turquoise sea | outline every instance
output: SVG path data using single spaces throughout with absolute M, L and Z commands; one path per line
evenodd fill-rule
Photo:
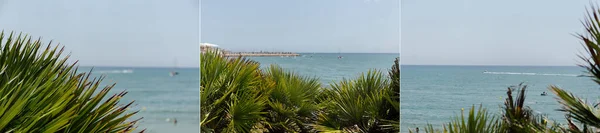
M 105 75 L 106 76 L 102 84 L 106 85 L 116 83 L 116 85 L 111 91 L 110 95 L 123 91 L 129 92 L 123 98 L 120 104 L 124 104 L 134 100 L 136 100 L 130 110 L 133 111 L 139 110 L 140 112 L 132 117 L 135 119 L 143 117 L 138 125 L 138 129 L 145 129 L 149 133 L 199 133 L 199 68 L 156 68 L 124 67 L 94 67 L 93 72 L 93 76 Z M 179 75 L 171 77 L 169 73 L 173 70 L 179 71 Z M 80 67 L 80 72 L 88 72 L 91 67 Z M 177 125 L 172 121 L 175 119 L 177 120 Z
M 564 113 L 555 110 L 561 108 L 555 98 L 554 94 L 549 92 L 548 87 L 551 85 L 555 85 L 567 90 L 582 98 L 591 99 L 591 102 L 597 102 L 596 99 L 599 99 L 600 86 L 595 83 L 588 77 L 576 77 L 584 73 L 582 68 L 575 66 L 435 66 L 401 65 L 401 128 L 402 132 L 408 132 L 408 128 L 423 127 L 428 123 L 440 128 L 442 124 L 447 124 L 454 116 L 458 116 L 461 112 L 461 108 L 468 109 L 473 105 L 486 107 L 490 113 L 500 114 L 500 110 L 506 95 L 507 87 L 524 82 L 528 87 L 525 104 L 530 107 L 537 113 L 547 114 L 549 119 L 557 120 L 560 123 L 565 123 Z M 547 97 L 539 95 L 544 91 L 548 93 Z
M 397 53 L 300 53 L 301 56 L 293 57 L 250 57 L 250 59 L 260 62 L 263 69 L 273 64 L 275 64 L 304 76 L 311 76 L 319 78 L 323 86 L 328 86 L 330 83 L 339 81 L 344 78 L 356 78 L 361 72 L 366 72 L 370 69 L 374 69 L 381 70 L 386 76 L 388 70 L 392 67 L 394 59 L 400 55 Z M 342 56 L 342 58 L 338 60 L 338 56 Z
M 581 97 L 591 99 L 595 103 L 598 98 L 599 86 L 588 78 L 576 76 L 584 73 L 582 68 L 574 66 L 430 66 L 402 65 L 401 70 L 401 119 L 402 132 L 407 132 L 409 128 L 422 127 L 428 123 L 438 126 L 446 123 L 453 117 L 460 113 L 461 108 L 467 109 L 474 105 L 487 107 L 490 113 L 499 113 L 501 104 L 506 96 L 506 87 L 524 82 L 528 85 L 526 104 L 539 113 L 548 114 L 549 118 L 564 123 L 564 113 L 555 111 L 559 106 L 552 94 L 545 96 L 540 96 L 540 92 L 547 91 L 548 85 L 557 85 Z M 106 77 L 102 84 L 117 83 L 111 94 L 125 90 L 129 92 L 124 98 L 122 103 L 136 100 L 131 110 L 141 110 L 134 118 L 144 117 L 139 124 L 139 129 L 145 129 L 151 133 L 174 132 L 198 132 L 199 118 L 199 74 L 198 68 L 181 68 L 175 69 L 181 74 L 173 77 L 169 76 L 170 68 L 102 67 L 94 67 L 94 76 L 105 75 Z M 253 57 L 249 58 L 261 62 L 261 67 L 266 67 L 270 64 L 277 64 L 302 75 L 318 77 L 324 85 L 346 78 L 353 78 L 370 69 L 378 69 L 387 73 L 398 54 L 332 53 L 301 53 L 302 56 L 294 57 Z M 81 67 L 79 71 L 88 71 L 90 67 Z M 177 119 L 178 123 L 174 124 L 172 119 Z M 340 55 L 343 59 L 337 59 Z

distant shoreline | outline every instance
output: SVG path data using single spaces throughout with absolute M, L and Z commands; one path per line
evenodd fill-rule
M 260 53 L 229 53 L 224 55 L 227 57 L 242 56 L 251 56 L 258 57 L 275 56 L 299 56 L 301 55 L 296 53 L 284 54 L 276 54 Z
M 399 66 L 423 66 L 440 67 L 580 67 L 576 65 L 467 65 L 446 65 L 428 64 L 402 64 Z
M 166 66 L 79 66 L 79 68 L 91 68 L 93 67 L 94 69 L 99 68 L 122 68 L 126 69 L 131 68 L 138 68 L 142 69 L 146 68 L 153 69 L 157 68 L 162 69 L 198 69 L 201 67 L 179 67 L 175 68 Z
M 342 53 L 334 52 L 292 52 L 290 53 L 305 54 L 396 54 L 400 55 L 400 53 L 374 53 L 358 52 L 340 52 Z

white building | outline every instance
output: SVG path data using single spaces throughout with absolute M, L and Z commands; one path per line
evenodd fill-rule
M 214 49 L 216 50 L 220 49 L 218 47 L 218 45 L 209 43 L 200 43 L 200 47 L 201 53 L 203 53 L 210 49 Z

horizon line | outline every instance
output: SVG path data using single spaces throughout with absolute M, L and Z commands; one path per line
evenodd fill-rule
M 163 66 L 118 66 L 102 65 L 97 65 L 91 66 L 93 65 L 81 65 L 77 67 L 95 67 L 93 68 L 102 67 L 113 67 L 130 68 L 173 68 L 175 67 Z M 199 66 L 197 67 L 176 67 L 179 68 L 200 68 Z
M 340 53 L 342 54 L 346 53 L 359 54 L 401 54 L 398 52 L 399 53 L 387 52 L 339 52 Z M 338 54 L 338 53 L 338 52 L 291 52 L 292 53 L 310 53 L 327 54 Z M 262 52 L 260 51 L 248 51 L 251 52 Z M 273 52 L 271 51 L 261 51 L 264 52 Z M 242 52 L 244 51 L 235 51 L 238 52 Z M 286 52 L 284 51 L 279 51 L 282 52 Z M 247 51 L 246 51 L 245 52 L 249 52 Z
M 397 53 L 383 52 L 339 52 L 339 53 L 355 53 L 368 54 L 379 54 L 377 53 L 386 54 L 399 54 L 401 53 Z M 293 52 L 296 53 L 334 53 L 334 54 L 338 52 Z
M 404 64 L 400 63 L 400 66 L 495 66 L 512 67 L 578 67 L 578 65 L 497 65 L 499 64 L 491 65 L 483 65 L 465 64 Z

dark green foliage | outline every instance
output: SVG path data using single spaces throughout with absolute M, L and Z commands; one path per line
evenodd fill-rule
M 540 114 L 536 115 L 531 108 L 525 105 L 525 95 L 527 87 L 521 83 L 517 86 L 512 86 L 507 89 L 507 97 L 504 104 L 503 110 L 501 130 L 503 132 L 546 132 L 557 131 L 561 130 L 558 124 L 551 125 L 545 116 Z M 513 96 L 512 90 L 516 90 L 518 93 L 516 99 Z
M 316 100 L 320 90 L 320 82 L 315 78 L 310 78 L 299 76 L 292 72 L 286 72 L 281 68 L 275 65 L 273 65 L 266 71 L 265 77 L 268 83 L 272 85 L 271 92 L 266 112 L 270 113 L 267 118 L 270 127 L 268 131 L 273 132 L 295 131 L 296 132 L 308 132 L 313 130 L 308 125 L 316 120 L 315 112 L 321 109 L 320 108 Z
M 446 125 L 443 126 L 443 131 L 437 130 L 432 127 L 434 126 L 428 125 L 424 130 L 424 132 L 429 133 L 438 133 L 442 132 L 447 133 L 489 133 L 500 132 L 501 128 L 500 127 L 500 120 L 495 117 L 491 116 L 485 109 L 480 106 L 476 113 L 475 110 L 475 106 L 472 106 L 469 112 L 467 117 L 464 116 L 464 110 L 461 110 L 461 117 L 456 117 L 450 122 Z M 415 128 L 415 130 L 409 130 L 409 132 L 417 132 Z
M 200 124 L 202 131 L 217 132 L 248 132 L 260 126 L 260 122 L 265 119 L 263 110 L 268 101 L 268 96 L 269 92 L 264 89 L 258 63 L 242 58 L 227 59 L 214 51 L 209 51 L 208 53 L 201 56 L 201 82 L 200 90 L 201 112 L 201 120 Z
M 390 83 L 380 71 L 371 71 L 354 80 L 347 80 L 333 84 L 331 88 L 322 88 L 317 78 L 304 77 L 292 72 L 286 71 L 280 67 L 273 65 L 263 70 L 259 69 L 259 64 L 241 57 L 235 58 L 227 58 L 215 51 L 209 51 L 201 55 L 201 84 L 200 88 L 201 112 L 201 120 L 200 124 L 202 132 L 333 132 L 399 132 L 399 82 Z M 390 75 L 399 79 L 399 68 L 397 60 L 395 66 Z M 390 86 L 398 86 L 395 90 Z
M 389 96 L 389 102 L 386 106 L 382 106 L 385 108 L 381 110 L 383 111 L 389 111 L 387 112 L 386 113 L 386 119 L 389 120 L 399 120 L 400 118 L 400 73 L 399 58 L 396 58 L 392 67 L 389 71 L 390 83 L 390 88 L 392 92 L 391 96 Z
M 600 44 L 600 32 L 599 28 L 600 24 L 600 20 L 598 17 L 598 11 L 593 5 L 590 12 L 588 10 L 587 16 L 582 23 L 587 31 L 583 34 L 577 34 L 576 36 L 581 39 L 583 43 L 587 53 L 590 56 L 580 55 L 578 56 L 586 63 L 578 65 L 584 68 L 590 73 L 592 78 L 596 83 L 600 84 L 600 47 L 597 45 Z
M 96 132 L 130 132 L 134 130 L 137 120 L 129 121 L 128 119 L 138 112 L 125 113 L 133 102 L 118 106 L 119 101 L 127 92 L 122 92 L 114 95 L 102 101 L 115 84 L 99 89 L 103 77 L 90 79 L 90 73 L 77 73 L 75 65 L 67 63 L 68 56 L 61 59 L 62 50 L 57 47 L 51 47 L 49 42 L 48 47 L 42 48 L 42 43 L 40 39 L 34 40 L 26 35 L 15 36 L 11 33 L 7 38 L 3 31 L 0 35 L 1 48 L 0 55 L 0 132 L 83 132 L 87 133 Z
M 448 123 L 447 130 L 447 132 L 452 133 L 487 133 L 498 132 L 499 128 L 498 125 L 499 121 L 495 117 L 491 116 L 490 115 L 486 110 L 480 106 L 476 114 L 475 112 L 475 108 L 476 107 L 472 106 L 469 112 L 469 114 L 467 118 L 464 117 L 464 113 L 465 112 L 461 111 L 461 117 L 456 117 L 452 122 Z M 446 127 L 444 127 L 444 131 L 446 131 Z
M 532 122 L 536 122 L 534 119 L 534 115 L 532 111 L 529 107 L 525 106 L 525 95 L 527 86 L 521 83 L 517 86 L 512 86 L 507 89 L 507 97 L 505 101 L 503 109 L 504 109 L 503 120 L 503 126 L 507 132 L 523 132 L 530 131 L 526 123 Z M 518 92 L 516 99 L 513 98 L 512 91 L 515 90 Z
M 573 132 L 591 132 L 595 130 L 600 127 L 600 115 L 597 114 L 598 110 L 597 107 L 588 104 L 579 98 L 570 93 L 559 88 L 555 86 L 551 86 L 550 89 L 559 99 L 559 103 L 563 106 L 560 110 L 566 112 L 568 120 L 569 126 L 569 130 Z M 597 83 L 600 84 L 600 33 L 599 29 L 600 25 L 600 20 L 598 17 L 599 10 L 594 6 L 592 6 L 590 11 L 588 11 L 587 16 L 582 23 L 587 31 L 583 34 L 577 34 L 577 38 L 581 39 L 587 52 L 588 56 L 582 55 L 578 56 L 587 64 L 578 65 L 588 70 L 586 71 L 591 74 L 591 78 Z M 584 126 L 581 128 L 577 127 L 571 120 L 570 118 L 574 119 L 581 123 Z
M 393 91 L 389 87 L 389 81 L 385 79 L 382 73 L 378 71 L 368 71 L 367 73 L 360 76 L 355 80 L 345 80 L 331 85 L 332 92 L 328 100 L 332 103 L 327 104 L 326 110 L 321 115 L 321 117 L 317 123 L 317 127 L 319 131 L 324 131 L 347 130 L 362 132 L 392 132 L 397 129 L 392 126 L 398 120 L 387 120 L 385 119 L 393 108 L 382 108 L 390 104 L 388 100 L 393 95 Z

